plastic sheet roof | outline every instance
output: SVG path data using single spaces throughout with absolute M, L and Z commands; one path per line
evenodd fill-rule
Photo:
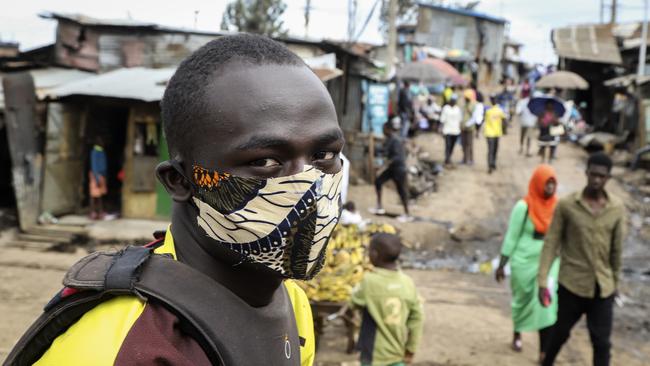
M 125 99 L 141 100 L 147 102 L 152 102 L 161 100 L 167 83 L 174 73 L 175 68 L 167 68 L 155 69 L 139 67 L 132 68 L 124 68 L 65 84 L 48 91 L 46 98 L 55 99 L 74 95 L 97 96 Z
M 29 73 L 33 76 L 37 97 L 42 100 L 50 90 L 58 86 L 71 82 L 95 76 L 95 74 L 74 69 L 70 69 L 54 67 L 46 67 L 48 68 L 30 70 Z M 4 95 L 1 81 L 0 84 L 0 109 L 4 109 Z M 0 74 L 0 79 L 2 78 L 2 74 Z

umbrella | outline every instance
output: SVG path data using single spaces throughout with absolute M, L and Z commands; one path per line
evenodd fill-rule
M 563 116 L 566 110 L 562 101 L 556 98 L 544 96 L 545 97 L 536 97 L 531 99 L 527 105 L 529 110 L 535 115 L 539 116 L 543 114 L 546 109 L 546 105 L 549 103 L 552 103 L 556 116 L 560 117 Z
M 544 76 L 536 83 L 536 87 L 541 88 L 549 88 L 572 89 L 588 89 L 589 85 L 587 81 L 577 74 L 572 72 L 566 71 L 557 71 L 551 73 Z
M 450 81 L 455 85 L 467 85 L 467 80 L 460 74 L 456 68 L 449 63 L 441 59 L 431 58 L 426 58 L 420 62 L 432 65 L 446 76 L 446 79 Z
M 436 83 L 445 81 L 447 79 L 446 75 L 433 65 L 422 62 L 411 62 L 413 63 L 408 63 L 401 67 L 397 72 L 397 76 L 402 79 L 407 79 L 425 82 L 428 83 Z

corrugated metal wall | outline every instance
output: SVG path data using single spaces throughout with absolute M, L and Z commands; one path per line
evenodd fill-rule
M 415 37 L 416 41 L 432 47 L 451 49 L 464 49 L 475 57 L 479 47 L 479 32 L 476 24 L 481 27 L 485 35 L 485 39 L 480 58 L 496 63 L 501 61 L 504 39 L 504 25 L 468 16 L 455 14 L 420 6 Z
M 206 43 L 215 38 L 215 36 L 180 33 L 162 33 L 155 31 L 131 31 L 127 29 L 113 30 L 103 30 L 99 28 L 84 27 L 72 22 L 60 21 L 57 29 L 56 62 L 61 65 L 96 71 L 107 71 L 122 67 L 131 67 L 140 66 L 153 68 L 175 66 L 179 64 L 183 59 Z

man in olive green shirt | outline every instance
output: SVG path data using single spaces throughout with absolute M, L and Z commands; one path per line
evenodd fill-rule
M 593 365 L 609 365 L 611 344 L 610 339 L 613 315 L 613 299 L 616 294 L 621 265 L 621 255 L 625 229 L 625 209 L 622 203 L 606 192 L 604 188 L 610 176 L 612 160 L 602 152 L 591 155 L 587 164 L 587 185 L 583 191 L 572 194 L 560 201 L 556 207 L 552 223 L 547 233 L 541 256 L 538 277 L 540 300 L 544 305 L 548 303 L 549 290 L 545 288 L 550 267 L 555 257 L 560 255 L 560 265 L 558 299 L 558 316 L 545 352 L 543 365 L 552 365 L 562 346 L 569 337 L 572 328 L 585 312 L 588 328 L 593 348 Z
M 361 352 L 361 364 L 376 366 L 397 366 L 411 363 L 421 337 L 423 325 L 423 315 L 422 306 L 412 279 L 399 270 L 397 263 L 401 249 L 401 242 L 396 235 L 380 233 L 373 236 L 370 244 L 369 257 L 375 268 L 365 274 L 363 280 L 353 293 L 351 299 L 352 306 L 363 309 L 362 323 L 359 336 L 358 347 Z

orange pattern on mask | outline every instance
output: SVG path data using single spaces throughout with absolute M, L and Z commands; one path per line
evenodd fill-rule
M 220 173 L 213 171 L 208 170 L 197 165 L 193 165 L 193 174 L 194 182 L 201 188 L 207 189 L 211 189 L 217 187 L 221 181 L 228 179 L 228 177 L 231 175 L 227 173 Z

